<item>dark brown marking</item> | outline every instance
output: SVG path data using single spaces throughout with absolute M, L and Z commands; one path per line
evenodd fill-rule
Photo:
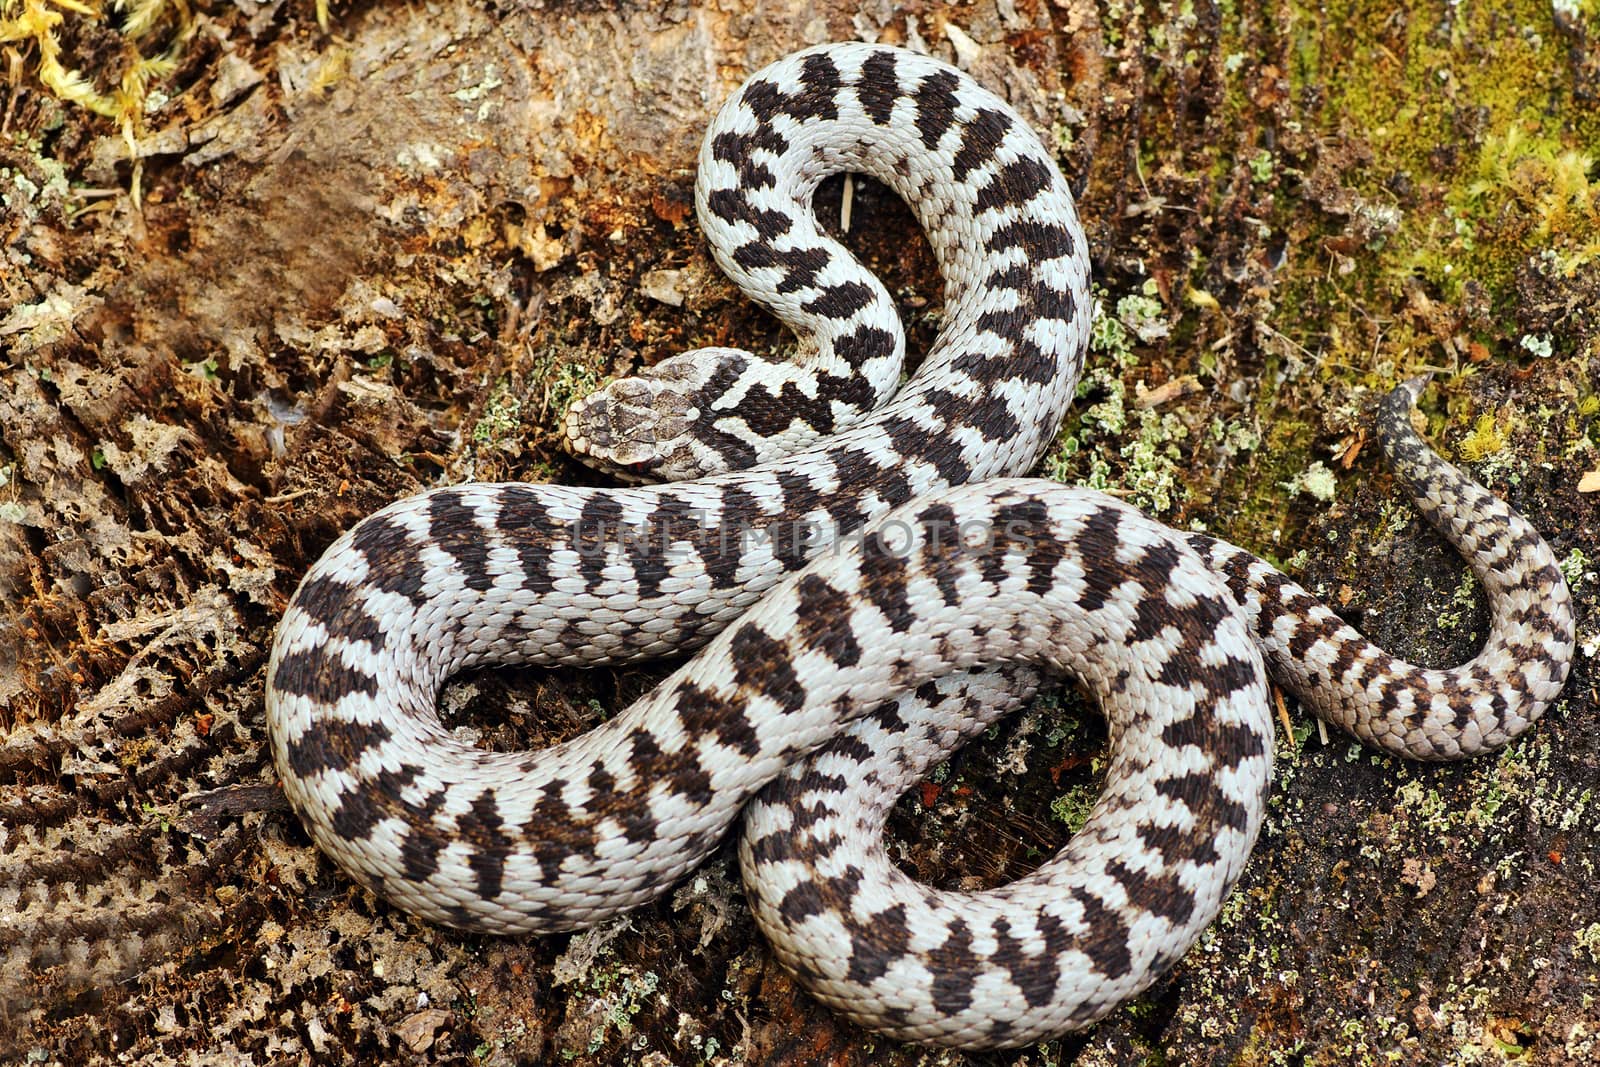
M 421 591 L 426 571 L 419 560 L 417 546 L 413 544 L 406 528 L 381 513 L 364 520 L 351 534 L 353 547 L 364 556 L 368 569 L 367 582 L 382 590 L 404 596 L 419 608 L 427 603 L 427 596 Z
M 907 564 L 903 551 L 898 551 L 885 541 L 880 531 L 874 531 L 863 538 L 861 556 L 861 572 L 867 597 L 885 616 L 892 631 L 896 633 L 908 633 L 917 620 L 907 598 Z
M 527 486 L 507 486 L 501 493 L 497 524 L 503 538 L 516 551 L 522 570 L 522 584 L 525 589 L 538 596 L 548 595 L 554 588 L 550 567 L 550 556 L 556 530 L 537 489 Z
M 331 705 L 352 693 L 374 698 L 378 693 L 378 680 L 367 672 L 347 665 L 338 651 L 331 646 L 323 645 L 288 653 L 278 660 L 271 684 L 282 693 L 307 697 L 320 704 Z
M 734 632 L 728 649 L 735 667 L 735 680 L 742 691 L 760 694 L 776 704 L 783 714 L 792 714 L 802 709 L 804 702 L 804 688 L 797 677 L 789 651 L 783 642 L 773 638 L 752 623 L 745 623 Z
M 1005 113 L 992 109 L 982 109 L 962 126 L 960 147 L 952 160 L 952 176 L 956 182 L 964 182 L 971 171 L 980 168 L 994 158 L 995 153 L 1011 126 L 1011 120 Z
M 1151 875 L 1118 862 L 1107 864 L 1106 873 L 1120 883 L 1128 894 L 1129 903 L 1145 911 L 1158 916 L 1177 926 L 1185 925 L 1193 916 L 1195 900 L 1175 875 Z
M 787 892 L 779 904 L 778 911 L 784 922 L 791 927 L 799 926 L 811 917 L 825 912 L 829 908 L 820 887 L 815 881 L 808 879 L 801 881 Z
M 1010 934 L 1010 924 L 1003 918 L 996 920 L 994 927 L 997 945 L 993 960 L 1006 969 L 1030 1006 L 1041 1007 L 1054 998 L 1060 974 L 1060 959 L 1073 947 L 1075 940 L 1062 921 L 1053 914 L 1043 913 L 1037 919 L 1039 939 L 1031 948 Z
M 820 651 L 839 667 L 851 667 L 860 661 L 861 648 L 849 623 L 853 598 L 828 584 L 824 579 L 814 574 L 808 574 L 801 578 L 797 591 L 797 631 L 807 647 Z
M 1245 806 L 1225 796 L 1219 789 L 1213 775 L 1205 772 L 1191 771 L 1182 775 L 1162 779 L 1155 784 L 1156 791 L 1164 796 L 1184 804 L 1192 813 L 1201 832 L 1208 827 L 1215 831 L 1224 827 L 1243 833 L 1249 828 L 1249 812 Z
M 1192 745 L 1211 755 L 1221 766 L 1234 767 L 1245 759 L 1255 758 L 1265 754 L 1264 743 L 1259 735 L 1247 726 L 1221 723 L 1216 720 L 1211 707 L 1201 706 L 1188 718 L 1169 724 L 1162 732 L 1162 742 L 1172 747 L 1179 748 Z
M 528 820 L 520 827 L 523 837 L 531 849 L 545 882 L 554 883 L 559 877 L 562 863 L 570 856 L 589 856 L 597 841 L 595 829 L 591 822 L 581 821 L 582 813 L 574 812 L 560 796 L 562 783 L 552 781 L 534 806 Z
M 492 578 L 488 571 L 488 531 L 478 523 L 473 509 L 465 503 L 463 494 L 457 491 L 439 491 L 428 497 L 429 532 L 432 542 L 454 560 L 463 573 L 467 587 L 480 593 L 492 587 Z
M 803 310 L 832 319 L 845 320 L 872 304 L 877 296 L 874 287 L 854 281 L 837 284 L 824 289 L 815 297 L 802 305 Z
M 1021 219 L 1001 226 L 994 230 L 986 243 L 988 251 L 1001 252 L 1020 247 L 1028 251 L 1028 260 L 1036 264 L 1073 255 L 1076 246 L 1073 236 L 1067 227 L 1058 223 Z
M 688 726 L 695 731 L 714 734 L 721 743 L 736 750 L 743 756 L 754 757 L 760 750 L 758 737 L 747 716 L 747 702 L 741 698 L 727 699 L 702 688 L 691 682 L 685 682 L 677 689 L 675 703 L 678 711 Z
M 327 575 L 315 575 L 305 580 L 295 595 L 294 604 L 296 608 L 323 626 L 330 636 L 343 638 L 348 641 L 366 643 L 375 651 L 382 648 L 386 631 L 382 623 L 367 611 L 359 587 L 349 585 Z
M 330 821 L 335 833 L 346 840 L 361 841 L 369 837 L 372 831 L 389 813 L 376 793 L 365 790 L 355 790 L 341 794 L 339 807 L 331 814 Z
M 393 733 L 382 723 L 363 724 L 332 718 L 324 714 L 313 718 L 304 731 L 287 745 L 287 758 L 290 769 L 297 777 L 308 778 L 327 770 L 354 770 L 365 753 L 390 741 Z
M 916 107 L 915 124 L 925 148 L 934 149 L 955 121 L 954 117 L 959 101 L 956 91 L 959 85 L 958 77 L 951 71 L 940 71 L 926 77 L 918 87 L 914 96 Z
M 572 547 L 578 557 L 577 569 L 586 586 L 593 588 L 601 585 L 611 552 L 624 538 L 621 503 L 609 493 L 594 493 L 584 504 L 571 532 Z
M 941 945 L 929 951 L 928 958 L 933 979 L 931 993 L 935 1008 L 947 1015 L 956 1015 L 968 1009 L 972 1004 L 973 979 L 981 963 L 972 950 L 973 940 L 971 930 L 963 919 L 958 918 L 951 922 L 946 939 Z
M 894 105 L 900 94 L 896 69 L 896 57 L 893 52 L 881 51 L 873 54 L 863 62 L 857 90 L 858 100 L 871 121 L 880 126 L 889 123 Z
M 777 249 L 764 242 L 754 241 L 746 244 L 735 250 L 731 258 L 747 270 L 770 268 L 780 268 L 784 273 L 776 288 L 779 293 L 791 293 L 803 289 L 815 287 L 818 274 L 830 264 L 831 256 L 825 248 L 801 248 Z
M 960 532 L 955 512 L 949 505 L 940 503 L 918 512 L 917 521 L 923 528 L 923 541 L 920 551 L 921 566 L 925 573 L 932 575 L 940 591 L 941 598 L 947 607 L 958 605 L 957 570 L 947 565 L 947 557 L 961 551 Z
M 449 845 L 449 840 L 434 828 L 434 818 L 442 808 L 447 798 L 446 792 L 442 789 L 429 794 L 416 812 L 417 817 L 408 827 L 401 849 L 402 873 L 407 880 L 416 883 L 424 883 L 439 870 L 438 856 Z
M 1077 946 L 1090 960 L 1096 970 L 1109 979 L 1118 979 L 1126 976 L 1133 968 L 1128 944 L 1130 931 L 1117 911 L 1108 907 L 1097 897 L 1080 887 L 1072 890 L 1071 897 L 1083 908 L 1083 919 L 1089 931 L 1078 940 Z
M 513 838 L 506 834 L 493 789 L 485 788 L 473 801 L 468 812 L 456 818 L 457 837 L 469 844 L 468 865 L 476 877 L 478 894 L 481 899 L 492 900 L 499 896 L 503 887 L 504 865 L 515 844 Z
M 852 952 L 847 971 L 848 979 L 858 984 L 867 985 L 882 977 L 894 963 L 908 955 L 911 938 L 904 904 L 898 904 L 874 915 L 864 924 L 852 926 Z
M 974 209 L 979 213 L 1000 208 L 1024 206 L 1052 185 L 1054 171 L 1046 162 L 1030 157 L 1021 157 L 999 168 L 987 184 L 978 191 Z
M 707 202 L 708 209 L 719 218 L 729 223 L 744 223 L 753 227 L 760 238 L 767 241 L 772 241 L 788 233 L 792 225 L 790 217 L 781 212 L 769 209 L 758 209 L 749 203 L 741 189 L 718 189 L 709 194 Z
M 1201 866 L 1208 866 L 1220 861 L 1220 855 L 1215 849 L 1213 840 L 1204 836 L 1199 830 L 1190 830 L 1167 825 L 1145 824 L 1138 827 L 1138 835 L 1147 847 L 1162 857 L 1164 865 L 1170 868 L 1184 862 L 1191 862 Z

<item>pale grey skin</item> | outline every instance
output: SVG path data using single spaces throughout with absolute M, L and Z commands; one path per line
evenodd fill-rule
M 755 467 L 663 486 L 597 489 L 511 483 L 438 489 L 392 504 L 339 539 L 305 577 L 275 635 L 265 695 L 269 739 L 287 797 L 317 843 L 350 875 L 413 914 L 466 929 L 510 934 L 583 928 L 657 896 L 705 857 L 752 799 L 740 854 L 753 908 L 776 953 L 819 998 L 862 1024 L 905 1039 L 972 1047 L 1020 1044 L 1086 1025 L 1153 981 L 1208 925 L 1244 866 L 1259 828 L 1273 751 L 1265 672 L 1315 710 L 1377 746 L 1421 758 L 1454 758 L 1498 747 L 1532 724 L 1561 690 L 1573 652 L 1571 601 L 1549 550 L 1523 520 L 1426 449 L 1405 420 L 1413 390 L 1396 392 L 1379 420 L 1391 458 L 1424 512 L 1464 551 L 1488 590 L 1496 622 L 1482 654 L 1454 671 L 1427 671 L 1390 658 L 1257 558 L 1208 538 L 1175 533 L 1101 494 L 1008 477 L 1032 468 L 1071 399 L 1086 345 L 1091 305 L 1083 234 L 1050 153 L 1003 102 L 945 64 L 894 49 L 846 43 L 800 52 L 753 76 L 714 119 L 702 151 L 696 204 L 718 264 L 822 353 L 844 351 L 851 366 L 897 360 L 904 341 L 881 286 L 814 225 L 808 199 L 821 175 L 847 169 L 875 175 L 907 199 L 923 224 L 946 281 L 946 323 L 918 374 L 890 401 L 825 370 L 785 401 L 696 422 L 687 411 L 719 411 L 727 393 L 662 401 L 662 382 L 612 386 L 607 397 L 681 420 L 713 450 Z M 891 798 L 949 749 L 1032 693 L 1036 665 L 1080 675 L 1112 721 L 1111 772 L 1090 821 L 1059 856 L 1024 881 L 975 896 L 935 893 L 908 881 L 885 860 L 877 840 Z M 701 646 L 706 648 L 653 692 L 595 731 L 538 753 L 489 753 L 462 743 L 439 724 L 434 698 L 452 672 L 486 663 L 604 664 Z M 765 461 L 744 431 L 778 428 L 791 407 L 832 430 L 791 455 Z M 731 385 L 729 373 L 674 370 L 679 382 Z M 843 431 L 834 396 L 867 409 Z M 622 426 L 595 401 L 584 418 Z

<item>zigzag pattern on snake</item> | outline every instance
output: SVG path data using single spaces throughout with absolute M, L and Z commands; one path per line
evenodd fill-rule
M 513 483 L 440 488 L 391 504 L 340 538 L 304 578 L 276 634 L 265 693 L 271 749 L 288 798 L 314 839 L 346 872 L 410 913 L 466 929 L 503 933 L 575 930 L 656 897 L 704 858 L 743 811 L 742 865 L 754 913 L 781 960 L 822 1000 L 861 1023 L 904 1039 L 968 1046 L 1018 1045 L 1090 1023 L 1156 979 L 1210 923 L 1244 866 L 1260 825 L 1274 747 L 1266 675 L 1325 717 L 1386 750 L 1424 759 L 1455 758 L 1506 744 L 1558 696 L 1573 652 L 1571 600 L 1549 550 L 1523 519 L 1430 452 L 1407 421 L 1418 382 L 1390 396 L 1379 419 L 1386 450 L 1420 508 L 1468 557 L 1488 593 L 1495 622 L 1483 652 L 1463 668 L 1429 671 L 1394 660 L 1254 555 L 1199 535 L 1180 535 L 1101 494 L 1012 477 L 1035 465 L 1074 393 L 1092 314 L 1084 239 L 1053 157 L 1006 104 L 948 65 L 894 48 L 842 43 L 795 54 L 752 77 L 713 121 L 701 153 L 696 205 L 717 263 L 800 335 L 808 361 L 790 370 L 723 349 L 597 396 L 571 422 L 577 449 L 634 477 L 730 472 L 665 485 L 601 489 Z M 1111 768 L 1090 820 L 1057 856 L 1021 881 L 973 896 L 929 890 L 894 868 L 879 841 L 893 798 L 954 747 L 1030 697 L 1041 669 L 1078 676 L 1111 721 Z M 451 673 L 477 664 L 613 664 L 710 644 L 647 696 L 594 731 L 539 753 L 492 753 L 462 743 L 439 724 L 434 698 Z M 891 399 L 904 341 L 884 289 L 815 224 L 809 202 L 820 178 L 843 169 L 880 178 L 913 206 L 945 276 L 945 324 L 920 369 Z M 638 449 L 616 438 L 643 426 Z

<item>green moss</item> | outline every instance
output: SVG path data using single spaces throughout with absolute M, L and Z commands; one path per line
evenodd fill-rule
M 1563 36 L 1552 24 L 1549 2 L 1451 5 L 1436 19 L 1416 10 L 1394 18 L 1392 7 L 1362 0 L 1305 5 L 1294 17 L 1295 57 L 1290 73 L 1294 97 L 1318 99 L 1326 133 L 1362 143 L 1371 151 L 1371 165 L 1345 167 L 1339 176 L 1363 202 L 1393 203 L 1400 188 L 1409 205 L 1391 238 L 1347 280 L 1325 277 L 1327 271 L 1297 273 L 1294 283 L 1339 319 L 1359 314 L 1362 303 L 1389 303 L 1420 277 L 1442 300 L 1460 301 L 1470 288 L 1487 299 L 1488 311 L 1473 324 L 1493 342 L 1517 341 L 1515 273 L 1529 255 L 1549 255 L 1556 271 L 1567 278 L 1600 260 L 1600 197 L 1592 180 L 1594 146 L 1600 143 L 1600 111 L 1575 102 Z M 1425 351 L 1429 339 L 1407 326 L 1390 340 L 1400 347 L 1416 336 Z
M 1480 462 L 1500 452 L 1506 447 L 1508 440 L 1507 427 L 1502 426 L 1499 420 L 1491 415 L 1483 415 L 1475 422 L 1472 432 L 1459 443 L 1458 452 L 1463 460 L 1473 463 Z
M 198 26 L 188 4 L 171 0 L 125 0 L 109 6 L 98 0 L 0 0 L 0 44 L 25 43 L 21 49 L 8 48 L 12 87 L 22 80 L 37 81 L 51 97 L 80 106 L 115 122 L 133 165 L 131 191 L 136 202 L 140 199 L 142 157 L 137 146 L 144 129 L 145 111 L 163 96 L 150 87 L 177 72 L 182 54 Z M 88 24 L 111 22 L 120 34 L 120 54 L 106 55 L 95 34 L 82 32 Z M 106 7 L 113 7 L 119 16 L 108 21 Z M 107 84 L 107 73 L 120 75 L 114 83 Z M 78 67 L 92 70 L 87 78 Z M 82 47 L 82 56 L 68 50 Z

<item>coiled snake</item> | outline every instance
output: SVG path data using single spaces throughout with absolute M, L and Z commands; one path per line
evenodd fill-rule
M 1310 708 L 1376 746 L 1421 759 L 1449 759 L 1498 747 L 1527 727 L 1560 692 L 1573 650 L 1570 596 L 1548 548 L 1519 516 L 1428 450 L 1407 422 L 1417 382 L 1394 392 L 1379 415 L 1387 455 L 1423 512 L 1462 550 L 1487 589 L 1495 622 L 1483 653 L 1456 670 L 1422 670 L 1389 657 L 1252 554 L 1202 536 L 1178 534 L 1098 493 L 1014 478 L 1034 466 L 1074 393 L 1092 315 L 1084 239 L 1053 157 L 1005 103 L 948 65 L 894 48 L 838 43 L 791 55 L 751 78 L 713 121 L 700 155 L 696 206 L 718 264 L 801 337 L 801 360 L 779 365 L 724 348 L 678 357 L 575 406 L 568 428 L 575 450 L 630 477 L 690 477 L 672 484 L 604 489 L 509 483 L 438 488 L 392 504 L 341 537 L 304 578 L 275 636 L 265 696 L 272 752 L 289 800 L 317 843 L 350 875 L 408 912 L 460 928 L 506 934 L 583 928 L 657 896 L 702 860 L 743 812 L 740 858 L 755 915 L 783 962 L 823 1001 L 861 1023 L 903 1039 L 967 1046 L 1022 1044 L 1093 1022 L 1155 979 L 1208 925 L 1243 868 L 1260 826 L 1273 753 L 1267 673 Z M 908 880 L 881 849 L 883 819 L 895 796 L 950 750 L 1031 695 L 1039 668 L 1079 676 L 1112 723 L 1105 793 L 1060 855 L 1018 882 L 974 895 L 938 892 Z M 438 721 L 434 697 L 452 672 L 480 664 L 615 664 L 710 643 L 650 694 L 594 731 L 539 753 L 489 753 L 455 739 Z M 885 289 L 815 224 L 809 200 L 821 177 L 861 171 L 890 185 L 916 212 L 945 276 L 945 323 L 920 370 L 898 391 L 903 334 Z

